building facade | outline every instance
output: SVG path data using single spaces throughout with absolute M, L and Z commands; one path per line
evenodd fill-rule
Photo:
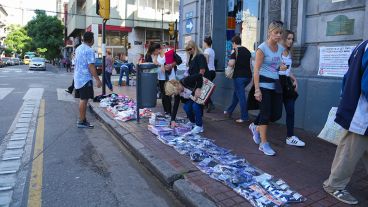
M 284 27 L 295 32 L 296 36 L 293 53 L 293 72 L 298 79 L 299 87 L 299 97 L 296 103 L 296 126 L 314 132 L 318 132 L 322 129 L 327 117 L 330 108 L 338 105 L 343 73 L 347 71 L 347 60 L 353 48 L 360 42 L 368 38 L 368 0 L 227 0 L 223 1 L 209 0 L 181 0 L 180 5 L 180 36 L 179 43 L 181 47 L 191 38 L 201 45 L 204 37 L 208 35 L 212 36 L 214 42 L 213 47 L 216 53 L 216 58 L 218 74 L 216 80 L 217 87 L 214 98 L 219 107 L 226 107 L 231 100 L 232 92 L 232 82 L 224 77 L 223 71 L 226 65 L 231 49 L 230 39 L 235 35 L 242 35 L 242 45 L 254 52 L 259 44 L 267 39 L 267 25 L 274 20 L 280 20 L 284 22 Z
M 144 54 L 149 43 L 152 42 L 170 42 L 168 32 L 168 23 L 178 19 L 179 13 L 179 0 L 128 0 L 124 1 L 118 0 L 110 0 L 110 20 L 107 21 L 106 32 L 106 48 L 112 51 L 113 57 L 119 53 L 123 53 L 127 54 L 130 62 L 135 62 L 139 59 L 139 54 Z M 95 33 L 95 43 L 94 47 L 97 54 L 101 57 L 102 31 L 102 19 L 96 15 L 96 1 L 92 0 L 69 0 L 68 12 L 67 31 L 68 37 L 73 37 L 75 44 L 80 43 L 81 36 L 86 31 L 91 31 Z
M 7 25 L 7 18 L 8 14 L 3 6 L 0 3 L 0 51 L 2 51 L 3 48 L 4 50 L 4 40 L 6 39 L 7 33 L 6 29 Z M 0 53 L 1 55 L 1 52 Z

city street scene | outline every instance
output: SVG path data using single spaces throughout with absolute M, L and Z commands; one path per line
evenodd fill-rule
M 368 207 L 368 0 L 28 0 L 0 0 L 0 207 L 239 207 L 310 207 Z

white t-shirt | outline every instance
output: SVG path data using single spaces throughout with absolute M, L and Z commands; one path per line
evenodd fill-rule
M 214 62 L 215 60 L 215 53 L 213 49 L 211 48 L 207 48 L 206 50 L 205 48 L 204 54 L 208 55 L 208 67 L 210 71 L 215 71 L 215 66 Z
M 165 56 L 161 57 L 161 55 L 158 55 L 157 60 L 157 61 L 161 66 L 162 67 L 158 67 L 158 72 L 157 70 L 158 76 L 158 80 L 166 80 L 165 72 L 162 71 L 162 68 L 164 68 L 164 65 L 166 61 L 165 58 Z M 175 70 L 173 69 L 172 68 L 171 73 L 168 78 L 169 80 L 173 80 L 176 79 Z
M 290 75 L 290 71 L 292 63 L 292 61 L 290 53 L 289 52 L 288 56 L 286 56 L 282 55 L 282 61 L 288 68 L 287 70 L 283 71 L 280 70 L 279 73 L 279 75 L 284 75 L 288 76 Z

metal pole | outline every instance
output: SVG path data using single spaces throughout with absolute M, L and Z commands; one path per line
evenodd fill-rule
M 140 116 L 139 111 L 141 103 L 141 93 L 140 95 L 141 88 L 141 73 L 139 63 L 137 67 L 136 84 L 136 109 L 137 123 L 141 122 L 140 121 Z
M 105 73 L 106 57 L 106 35 L 105 31 L 106 23 L 107 20 L 103 20 L 102 31 L 102 56 L 103 54 L 102 61 L 102 93 L 104 96 L 106 93 L 106 82 Z
M 161 42 L 162 44 L 164 40 L 164 34 L 163 23 L 164 9 L 162 9 L 162 23 L 161 21 L 162 25 L 161 24 L 162 28 L 161 27 L 162 31 Z

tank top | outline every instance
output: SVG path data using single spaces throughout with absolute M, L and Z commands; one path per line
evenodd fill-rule
M 283 71 L 280 70 L 279 73 L 279 75 L 284 75 L 289 76 L 290 74 L 291 67 L 292 63 L 292 59 L 290 53 L 290 51 L 288 55 L 289 56 L 286 56 L 282 55 L 282 61 L 288 68 L 287 70 Z

